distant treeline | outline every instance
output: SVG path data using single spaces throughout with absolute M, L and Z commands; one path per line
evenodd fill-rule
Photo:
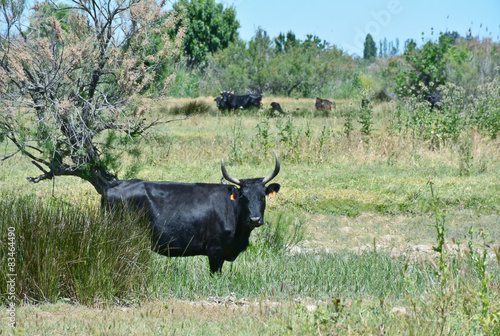
M 376 57 L 366 59 L 351 55 L 313 35 L 308 35 L 305 40 L 300 40 L 291 32 L 271 39 L 264 29 L 259 28 L 252 39 L 247 43 L 237 38 L 225 48 L 208 55 L 205 62 L 189 66 L 186 61 L 188 57 L 172 65 L 170 71 L 176 72 L 176 78 L 168 94 L 176 97 L 190 97 L 218 95 L 219 90 L 235 90 L 238 94 L 255 93 L 272 96 L 303 97 L 313 98 L 317 96 L 339 99 L 359 97 L 362 89 L 374 91 L 374 96 L 380 100 L 387 100 L 410 95 L 418 95 L 425 99 L 430 93 L 438 90 L 439 86 L 448 82 L 463 87 L 468 94 L 473 94 L 478 86 L 492 80 L 500 66 L 500 44 L 487 39 L 480 40 L 471 36 L 463 38 L 454 33 L 441 33 L 437 41 L 430 40 L 418 48 L 414 40 L 405 40 L 403 52 L 399 53 L 399 41 L 393 42 L 382 41 Z
M 170 85 L 169 96 L 180 97 L 215 96 L 222 90 L 234 90 L 237 94 L 258 93 L 265 95 L 295 97 L 305 97 L 352 98 L 359 97 L 362 89 L 374 91 L 376 97 L 381 100 L 417 94 L 425 99 L 441 85 L 448 82 L 463 87 L 469 94 L 474 92 L 478 86 L 492 80 L 500 63 L 500 44 L 489 39 L 479 39 L 469 34 L 462 36 L 456 32 L 441 32 L 436 39 L 423 40 L 420 46 L 410 38 L 400 45 L 399 39 L 390 42 L 385 38 L 376 42 L 370 34 L 366 35 L 363 57 L 352 55 L 314 35 L 308 35 L 301 41 L 291 30 L 271 38 L 265 30 L 259 27 L 249 42 L 244 41 L 238 36 L 239 23 L 236 19 L 236 9 L 232 6 L 227 7 L 212 0 L 178 0 L 173 9 L 183 13 L 185 26 L 178 24 L 176 30 L 186 29 L 181 57 L 170 60 L 168 65 L 157 71 L 155 84 L 147 87 L 149 93 L 161 92 L 167 81 Z M 431 36 L 437 36 L 431 27 Z M 171 84 L 172 74 L 177 76 Z M 171 35 L 174 31 L 165 31 Z

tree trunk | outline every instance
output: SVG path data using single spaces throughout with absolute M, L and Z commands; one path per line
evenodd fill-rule
M 102 169 L 93 172 L 91 176 L 87 181 L 92 184 L 92 185 L 98 193 L 102 195 L 105 190 L 110 183 L 119 179 L 117 177 L 106 170 Z

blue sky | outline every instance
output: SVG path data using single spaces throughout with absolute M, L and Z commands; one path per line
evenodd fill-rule
M 362 0 L 358 1 L 296 0 L 283 1 L 261 0 L 219 0 L 226 6 L 233 5 L 237 13 L 237 18 L 241 25 L 239 32 L 242 39 L 246 41 L 250 40 L 259 26 L 266 30 L 270 37 L 275 37 L 281 32 L 293 31 L 299 39 L 304 39 L 307 34 L 314 34 L 352 54 L 362 55 L 363 43 L 367 33 L 371 33 L 376 43 L 385 38 L 390 42 L 399 37 L 400 49 L 408 38 L 412 38 L 420 44 L 422 40 L 422 32 L 425 40 L 436 38 L 440 31 L 456 31 L 463 36 L 471 29 L 473 36 L 488 37 L 500 42 L 500 0 L 481 0 L 475 1 L 455 0 Z M 431 27 L 435 31 L 433 36 Z

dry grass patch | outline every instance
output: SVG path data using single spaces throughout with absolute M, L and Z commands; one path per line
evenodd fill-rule
M 436 245 L 435 236 L 434 219 L 429 215 L 412 216 L 408 215 L 395 215 L 385 216 L 369 213 L 364 213 L 355 217 L 331 215 L 313 215 L 307 216 L 306 239 L 301 245 L 308 249 L 336 251 L 344 251 L 348 250 L 357 251 L 367 249 L 373 250 L 375 245 L 377 250 L 389 252 L 395 251 L 399 254 L 408 250 L 413 251 L 415 246 L 424 245 L 431 247 Z M 448 216 L 446 225 L 448 241 L 451 245 L 452 239 L 464 242 L 468 239 L 467 232 L 470 226 L 484 229 L 488 234 L 488 241 L 495 245 L 500 239 L 500 233 L 496 230 L 497 224 L 500 220 L 500 216 L 494 215 L 477 216 L 469 211 L 458 211 Z
M 293 303 L 284 303 L 268 301 L 250 301 L 245 299 L 225 298 L 210 298 L 202 301 L 188 301 L 171 299 L 164 301 L 148 301 L 142 304 L 137 304 L 130 306 L 112 306 L 104 308 L 95 308 L 64 303 L 20 306 L 17 312 L 18 330 L 24 330 L 24 335 L 87 335 L 104 333 L 108 335 L 146 335 L 183 334 L 210 335 L 225 334 L 231 331 L 238 330 L 237 334 L 247 334 L 266 327 L 266 323 L 271 322 L 285 310 L 289 309 Z M 6 325 L 1 318 L 2 327 Z M 277 329 L 286 328 L 276 325 Z

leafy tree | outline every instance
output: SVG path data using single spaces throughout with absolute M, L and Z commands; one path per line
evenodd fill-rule
M 363 56 L 364 59 L 369 60 L 374 58 L 377 56 L 377 52 L 376 43 L 375 43 L 371 34 L 367 34 L 366 39 L 365 37 Z
M 269 62 L 269 69 L 266 71 L 269 90 L 272 94 L 276 94 L 290 96 L 295 95 L 308 97 L 320 94 L 322 90 L 332 78 L 339 78 L 345 75 L 346 65 L 351 59 L 341 51 L 335 48 L 323 44 L 311 38 L 310 40 L 299 41 L 295 47 L 290 49 L 285 53 L 279 53 L 272 58 Z
M 417 47 L 417 46 L 416 42 L 412 39 L 409 39 L 405 41 L 404 49 L 404 53 L 407 54 L 409 54 L 415 51 Z
M 455 41 L 453 35 L 440 33 L 438 42 L 429 41 L 423 45 L 420 49 L 416 47 L 416 43 L 413 40 L 407 41 L 404 56 L 408 67 L 402 71 L 400 75 L 396 77 L 397 85 L 397 92 L 400 96 L 411 95 L 420 95 L 423 99 L 427 99 L 432 92 L 436 91 L 439 86 L 445 84 L 446 80 L 445 55 Z
M 493 42 L 489 39 L 480 40 L 476 38 L 460 39 L 449 49 L 445 55 L 444 60 L 447 80 L 464 88 L 468 95 L 476 95 L 479 86 L 490 82 L 498 72 L 494 69 L 500 67 L 500 44 Z
M 106 185 L 117 178 L 114 171 L 120 166 L 113 148 L 136 138 L 161 121 L 147 121 L 151 106 L 145 103 L 139 93 L 153 80 L 156 71 L 166 60 L 179 54 L 185 29 L 179 29 L 175 36 L 164 35 L 161 50 L 155 54 L 147 53 L 151 40 L 151 28 L 158 29 L 157 22 L 165 13 L 162 9 L 163 3 L 152 0 L 101 1 L 93 0 L 71 0 L 65 5 L 35 4 L 33 15 L 29 18 L 29 29 L 23 30 L 20 22 L 23 11 L 7 0 L 0 3 L 4 21 L 1 33 L 0 56 L 0 141 L 9 140 L 17 150 L 5 155 L 3 161 L 19 153 L 27 157 L 41 171 L 41 175 L 27 179 L 35 183 L 58 176 L 75 176 L 90 182 L 100 194 Z M 172 10 L 162 25 L 163 29 L 174 28 L 181 20 L 181 16 Z
M 250 81 L 250 91 L 262 93 L 267 89 L 267 76 L 269 65 L 269 61 L 273 55 L 272 42 L 266 31 L 259 27 L 256 32 L 255 35 L 248 44 L 248 49 L 247 53 L 249 62 L 248 72 Z
M 397 38 L 396 37 L 394 45 L 391 40 L 390 47 L 390 54 L 394 56 L 398 54 L 399 52 L 399 39 Z
M 233 42 L 228 48 L 216 54 L 209 72 L 226 88 L 231 88 L 241 93 L 250 92 L 268 93 L 276 95 L 297 96 L 303 96 L 308 97 L 319 94 L 333 80 L 342 81 L 352 68 L 352 58 L 340 50 L 330 46 L 316 36 L 310 35 L 303 41 L 297 39 L 291 31 L 286 34 L 280 34 L 276 39 L 271 39 L 265 30 L 259 28 L 247 46 L 243 41 Z
M 177 11 L 185 13 L 188 26 L 183 45 L 184 51 L 188 58 L 188 63 L 192 66 L 203 64 L 207 59 L 207 55 L 228 47 L 229 43 L 237 37 L 237 31 L 240 25 L 236 18 L 236 12 L 233 6 L 224 9 L 222 3 L 215 3 L 215 0 L 180 0 L 172 6 Z
M 379 58 L 387 58 L 390 56 L 394 56 L 398 54 L 399 50 L 399 39 L 397 38 L 396 37 L 395 42 L 391 41 L 387 41 L 387 38 L 382 39 L 384 40 L 379 41 Z
M 277 52 L 285 52 L 300 44 L 300 40 L 297 40 L 296 35 L 291 31 L 289 31 L 285 34 L 281 33 L 274 39 L 275 47 Z
M 211 83 L 218 83 L 218 89 L 226 91 L 230 89 L 234 90 L 238 93 L 245 92 L 250 87 L 249 70 L 249 61 L 247 54 L 247 45 L 242 39 L 236 39 L 235 41 L 231 42 L 227 48 L 216 53 L 214 55 L 207 68 L 207 75 Z
M 387 55 L 387 48 L 388 50 L 387 44 L 387 40 L 385 37 L 383 41 L 381 39 L 379 42 L 379 58 L 385 58 Z
M 328 44 L 325 40 L 321 40 L 318 36 L 309 34 L 306 35 L 306 40 L 303 41 L 302 44 L 308 46 L 313 47 L 319 50 L 325 50 L 328 48 Z
M 303 41 L 297 39 L 295 34 L 291 30 L 285 34 L 281 33 L 274 39 L 275 48 L 277 53 L 286 52 L 298 47 L 313 47 L 320 50 L 323 50 L 327 48 L 327 43 L 325 40 L 321 40 L 318 36 L 310 34 L 306 34 L 306 39 Z

